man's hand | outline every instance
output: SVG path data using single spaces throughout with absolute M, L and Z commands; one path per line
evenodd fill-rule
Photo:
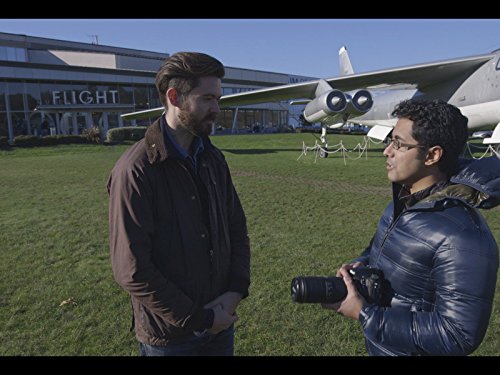
M 354 320 L 359 320 L 359 315 L 361 310 L 363 306 L 366 302 L 363 297 L 359 294 L 355 285 L 346 267 L 341 267 L 340 274 L 343 279 L 348 291 L 346 298 L 341 302 L 339 308 L 338 306 L 337 312 L 341 314 Z
M 221 295 L 210 302 L 203 307 L 206 308 L 212 308 L 214 312 L 214 322 L 212 326 L 208 331 L 212 334 L 216 334 L 225 329 L 229 328 L 229 326 L 239 319 L 236 313 L 236 309 L 242 297 L 240 293 L 234 292 L 226 292 Z
M 230 315 L 234 315 L 237 307 L 242 297 L 240 293 L 234 292 L 226 292 L 221 295 L 210 302 L 203 307 L 207 308 L 211 308 L 215 306 L 220 304 L 225 311 Z
M 361 262 L 354 262 L 356 263 L 348 264 L 342 264 L 341 268 L 337 271 L 336 276 L 337 277 L 343 277 L 345 283 L 345 279 L 342 273 L 342 269 L 343 270 L 348 274 L 348 276 L 352 284 L 352 280 L 348 272 L 350 269 L 365 265 Z M 321 305 L 323 308 L 333 310 L 337 312 L 342 304 L 341 300 L 340 302 L 329 304 L 322 303 Z M 346 297 L 346 300 L 349 296 L 349 293 Z
M 218 304 L 211 309 L 214 311 L 214 321 L 212 327 L 207 331 L 212 334 L 216 334 L 230 327 L 234 322 L 238 320 L 237 314 L 230 315 L 227 311 L 222 308 L 221 304 Z
M 342 264 L 341 268 L 337 271 L 336 276 L 338 277 L 342 277 L 341 270 L 343 269 L 347 271 L 348 271 L 353 268 L 360 267 L 358 266 L 363 266 L 365 265 L 361 262 L 354 262 L 356 263 L 348 264 Z

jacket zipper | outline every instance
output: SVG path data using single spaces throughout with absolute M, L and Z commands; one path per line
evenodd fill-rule
M 203 213 L 199 194 L 197 185 L 192 176 L 191 173 L 184 164 L 183 162 L 178 162 L 181 166 L 189 176 L 193 185 L 195 186 L 196 198 L 199 209 L 199 211 Z M 209 251 L 210 263 L 210 269 L 209 273 L 210 285 L 210 293 L 212 292 L 213 288 L 213 265 L 214 259 L 213 261 L 214 252 L 212 248 L 211 247 Z M 209 221 L 210 219 L 210 213 L 208 213 L 209 217 Z M 202 179 L 200 178 L 201 183 L 203 183 Z M 196 169 L 193 173 L 197 173 Z M 209 180 L 211 180 L 210 176 L 209 175 Z M 198 162 L 202 162 L 199 159 Z
M 383 247 L 388 237 L 397 223 L 403 215 L 412 210 L 410 208 L 401 212 L 398 217 L 396 217 L 386 230 L 384 234 L 384 236 L 380 246 L 380 250 L 376 260 L 375 265 L 377 265 L 381 255 Z

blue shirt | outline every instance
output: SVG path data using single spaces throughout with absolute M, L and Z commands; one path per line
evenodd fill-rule
M 201 137 L 195 136 L 191 144 L 191 155 L 183 148 L 178 144 L 174 138 L 167 129 L 168 125 L 164 116 L 161 116 L 161 130 L 164 136 L 164 141 L 172 147 L 168 148 L 174 151 L 171 156 L 177 159 L 183 160 L 187 160 L 192 167 L 195 172 L 197 172 L 198 160 L 198 155 L 204 150 L 204 146 Z

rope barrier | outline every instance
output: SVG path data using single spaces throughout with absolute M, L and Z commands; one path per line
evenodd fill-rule
M 344 165 L 346 165 L 346 159 L 355 160 L 361 158 L 364 154 L 366 160 L 368 156 L 368 149 L 370 143 L 379 144 L 383 142 L 383 141 L 378 142 L 364 135 L 362 142 L 357 144 L 352 150 L 348 150 L 343 144 L 342 140 L 338 144 L 328 147 L 328 149 L 324 148 L 316 139 L 315 145 L 311 147 L 306 146 L 303 140 L 303 145 L 302 152 L 297 159 L 297 162 L 302 156 L 306 156 L 308 151 L 312 151 L 315 152 L 315 164 L 318 156 L 322 151 L 326 154 L 334 154 L 341 151 L 344 161 Z M 355 157 L 350 156 L 348 153 L 358 150 L 358 155 Z
M 467 142 L 466 145 L 466 150 L 464 150 L 464 154 L 465 156 L 465 151 L 468 151 L 470 157 L 471 157 L 476 160 L 479 160 L 483 158 L 488 154 L 491 156 L 496 155 L 499 159 L 500 157 L 500 153 L 496 151 L 492 145 L 490 144 L 481 156 L 477 157 L 474 156 L 474 151 L 470 148 L 482 149 L 484 149 L 483 148 Z
M 346 148 L 341 140 L 338 144 L 325 148 L 316 140 L 314 146 L 310 147 L 306 146 L 304 140 L 303 143 L 302 152 L 297 159 L 297 162 L 302 156 L 306 156 L 308 151 L 313 151 L 315 154 L 315 164 L 317 161 L 318 156 L 322 152 L 326 154 L 333 154 L 341 152 L 343 157 L 344 165 L 346 165 L 346 159 L 355 160 L 360 159 L 364 153 L 366 161 L 368 157 L 368 150 L 371 143 L 378 145 L 384 142 L 382 141 L 377 141 L 364 135 L 362 142 L 357 144 L 351 151 Z M 495 155 L 500 158 L 500 153 L 490 144 L 481 156 L 475 158 L 474 153 L 471 148 L 483 149 L 482 148 L 468 142 L 466 142 L 466 150 L 472 158 L 477 160 L 483 158 L 489 154 L 490 156 Z M 350 156 L 349 153 L 354 151 L 358 151 L 358 156 L 354 157 Z

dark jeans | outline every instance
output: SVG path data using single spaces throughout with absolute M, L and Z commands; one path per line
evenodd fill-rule
M 234 356 L 234 324 L 226 330 L 222 331 L 216 335 L 212 335 L 207 333 L 199 337 L 194 336 L 180 342 L 171 343 L 166 346 L 157 346 L 140 343 L 139 348 L 141 356 Z

